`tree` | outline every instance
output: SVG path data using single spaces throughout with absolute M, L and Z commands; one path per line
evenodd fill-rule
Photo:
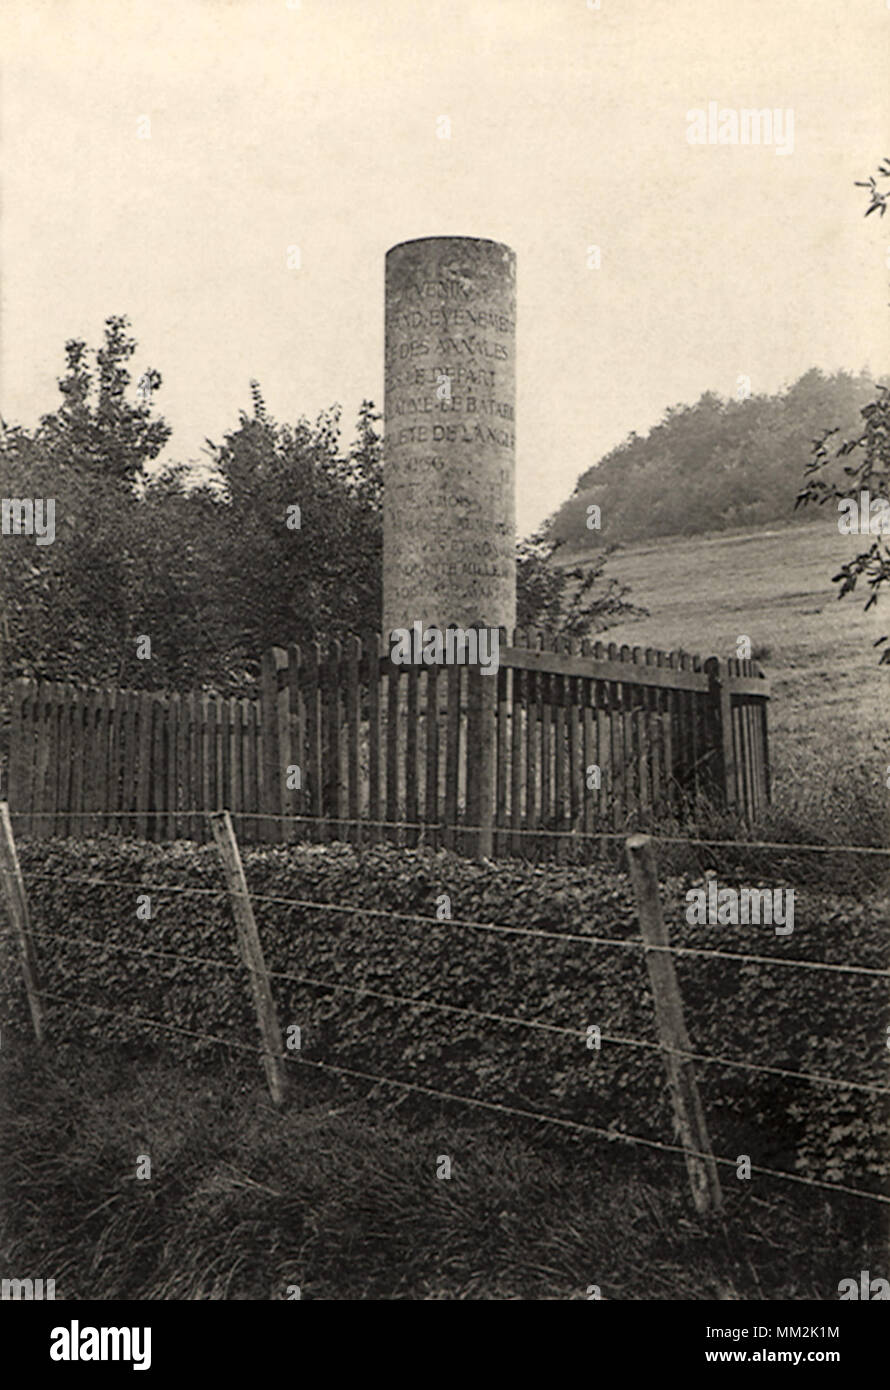
M 57 381 L 63 400 L 57 411 L 42 418 L 35 439 L 62 468 L 81 468 L 100 473 L 123 484 L 132 484 L 142 475 L 146 463 L 156 458 L 170 438 L 171 428 L 163 418 L 153 414 L 152 399 L 162 384 L 161 373 L 151 367 L 144 372 L 138 384 L 139 398 L 135 405 L 126 398 L 131 376 L 127 366 L 136 349 L 136 341 L 129 334 L 129 320 L 124 316 L 110 316 L 105 322 L 103 346 L 94 351 L 95 368 L 91 370 L 86 342 L 74 338 L 65 344 L 66 371 Z
M 125 316 L 107 318 L 102 346 L 90 353 L 82 340 L 70 340 L 65 347 L 66 370 L 58 383 L 63 400 L 55 412 L 44 415 L 34 432 L 0 422 L 0 495 L 52 500 L 55 511 L 55 540 L 41 547 L 28 537 L 4 537 L 0 585 L 5 645 L 4 678 L 16 675 L 65 678 L 88 683 L 112 680 L 121 671 L 133 623 L 139 619 L 132 602 L 133 555 L 144 543 L 135 482 L 144 480 L 144 464 L 155 458 L 170 437 L 170 426 L 152 411 L 151 398 L 161 386 L 161 374 L 151 368 L 141 377 L 139 401 L 132 403 L 126 397 L 131 378 L 127 365 L 137 348 Z
M 631 436 L 580 476 L 574 492 L 555 515 L 551 534 L 578 552 L 595 547 L 601 539 L 626 542 L 676 534 L 685 535 L 789 519 L 794 515 L 793 501 L 813 440 L 828 417 L 846 430 L 855 430 L 861 408 L 874 397 L 875 383 L 869 375 L 838 372 L 829 376 L 813 368 L 785 391 L 772 395 L 752 395 L 740 400 L 728 400 L 706 391 L 694 405 L 669 407 L 660 423 L 644 436 Z M 603 529 L 596 534 L 587 529 L 588 508 L 592 503 L 600 508 Z
M 812 445 L 812 457 L 804 469 L 806 484 L 798 494 L 795 505 L 837 503 L 839 511 L 845 503 L 858 513 L 865 494 L 874 502 L 882 503 L 877 522 L 867 515 L 864 533 L 874 537 L 852 561 L 842 565 L 831 581 L 839 585 L 838 599 L 856 591 L 857 582 L 863 578 L 869 591 L 863 608 L 867 611 L 877 603 L 882 586 L 890 580 L 890 527 L 885 519 L 890 491 L 890 393 L 885 385 L 878 385 L 876 397 L 861 409 L 862 428 L 854 436 L 830 443 L 839 432 L 837 427 L 824 430 Z M 855 184 L 870 189 L 870 202 L 864 216 L 878 210 L 883 218 L 890 192 L 879 188 L 873 175 L 868 181 Z M 884 646 L 879 664 L 890 664 L 888 633 L 876 639 L 875 646 Z M 877 171 L 877 178 L 890 179 L 890 159 L 885 159 Z M 842 464 L 842 477 L 830 476 L 831 468 Z
M 0 584 L 4 677 L 23 676 L 138 688 L 211 689 L 227 694 L 245 693 L 258 672 L 262 652 L 272 644 L 327 639 L 379 624 L 381 555 L 381 445 L 373 403 L 363 401 L 354 443 L 341 448 L 339 407 L 288 427 L 272 419 L 257 382 L 251 382 L 252 411 L 243 412 L 220 446 L 209 445 L 215 476 L 197 482 L 193 469 L 171 461 L 159 472 L 145 472 L 171 434 L 167 424 L 151 412 L 151 398 L 161 384 L 160 372 L 145 373 L 136 402 L 129 401 L 129 362 L 137 348 L 124 317 L 108 319 L 102 348 L 91 354 L 80 340 L 68 342 L 60 408 L 42 418 L 36 431 L 0 424 L 0 495 L 55 499 L 56 535 L 52 544 L 37 546 L 33 537 L 4 537 Z M 152 660 L 136 660 L 136 638 L 151 637 Z
M 876 177 L 872 175 L 867 181 L 857 181 L 855 186 L 868 188 L 870 193 L 870 204 L 863 216 L 867 216 L 879 209 L 882 219 L 885 213 L 890 195 L 890 191 L 885 191 L 878 188 Z M 884 178 L 890 178 L 890 156 L 879 165 L 877 177 Z
M 382 417 L 371 400 L 362 400 L 359 412 L 356 438 L 348 452 L 345 480 L 354 496 L 361 500 L 371 514 L 382 512 L 383 484 L 383 439 L 378 427 Z
M 257 381 L 250 382 L 251 403 L 219 445 L 207 441 L 212 473 L 198 480 L 193 469 L 173 461 L 150 473 L 146 468 L 170 437 L 168 423 L 151 412 L 151 397 L 162 382 L 157 371 L 144 375 L 136 404 L 128 401 L 129 364 L 137 347 L 125 317 L 109 318 L 103 346 L 92 355 L 79 339 L 67 343 L 61 405 L 31 432 L 16 426 L 0 426 L 0 495 L 56 499 L 56 538 L 51 545 L 37 546 L 32 537 L 4 537 L 0 590 L 7 675 L 128 687 L 247 693 L 258 675 L 262 653 L 274 644 L 323 642 L 380 627 L 382 610 L 382 512 L 383 454 L 379 414 L 370 400 L 362 401 L 353 442 L 343 445 L 339 406 L 288 425 L 273 419 Z M 566 569 L 553 562 L 557 545 L 542 530 L 518 548 L 519 621 L 574 636 L 601 630 L 608 622 L 636 611 L 624 602 L 625 587 L 603 578 L 607 550 L 588 568 Z M 151 638 L 151 661 L 137 659 L 137 637 Z
M 605 564 L 616 547 L 605 547 L 593 558 L 573 567 L 563 567 L 555 561 L 562 544 L 550 534 L 551 522 L 547 522 L 532 535 L 517 546 L 517 623 L 520 627 L 539 626 L 557 634 L 572 638 L 582 638 L 604 630 L 620 620 L 646 615 L 648 610 L 625 601 L 630 587 L 604 575 Z
M 7 641 L 4 677 L 23 676 L 95 682 L 109 679 L 117 666 L 127 613 L 127 560 L 137 522 L 138 500 L 132 490 L 80 468 L 62 465 L 29 431 L 4 425 L 0 430 L 0 495 L 53 501 L 56 533 L 51 544 L 39 545 L 30 536 L 4 536 L 1 541 L 0 598 Z
M 229 617 L 232 642 L 253 662 L 272 644 L 294 642 L 326 641 L 379 626 L 382 603 L 382 519 L 380 506 L 379 449 L 373 406 L 366 401 L 360 414 L 358 439 L 345 453 L 340 444 L 340 407 L 321 412 L 313 424 L 303 417 L 294 425 L 279 424 L 267 412 L 241 415 L 238 428 L 227 435 L 212 457 L 224 489 L 216 518 L 219 534 L 216 557 L 218 597 Z

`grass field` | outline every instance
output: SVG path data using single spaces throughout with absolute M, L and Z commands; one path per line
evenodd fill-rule
M 632 599 L 650 610 L 649 617 L 608 629 L 607 638 L 616 642 L 725 657 L 736 656 L 739 636 L 748 636 L 772 685 L 769 719 L 776 816 L 789 821 L 787 833 L 840 839 L 853 834 L 858 842 L 887 843 L 886 809 L 890 798 L 886 785 L 890 756 L 890 667 L 879 667 L 873 641 L 890 627 L 890 599 L 881 600 L 868 614 L 863 611 L 866 591 L 839 600 L 831 577 L 864 546 L 864 538 L 841 536 L 827 514 L 823 520 L 758 532 L 673 539 L 631 547 L 612 556 L 607 571 L 632 586 Z

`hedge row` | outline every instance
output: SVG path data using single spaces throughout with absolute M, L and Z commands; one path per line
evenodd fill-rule
M 626 875 L 612 869 L 477 863 L 442 852 L 335 845 L 243 849 L 243 856 L 268 967 L 321 984 L 274 978 L 273 987 L 282 1026 L 300 1025 L 302 1056 L 668 1141 L 674 1132 L 663 1067 L 654 1048 L 603 1043 L 600 1051 L 587 1049 L 586 1028 L 654 1044 L 656 1023 L 642 951 L 476 930 L 463 921 L 638 941 L 633 895 Z M 43 988 L 69 1001 L 46 1003 L 50 1044 L 112 1043 L 163 1051 L 193 1068 L 208 1065 L 218 1045 L 142 1026 L 140 1016 L 238 1043 L 256 1044 L 257 1034 L 216 848 L 183 842 L 161 845 L 106 837 L 90 841 L 22 841 L 19 852 L 29 894 Z M 888 1002 L 887 979 L 679 956 L 677 966 L 692 1044 L 697 1051 L 886 1085 Z M 858 1184 L 886 1174 L 890 1128 L 885 1107 L 866 1094 L 703 1064 L 697 1068 L 716 1151 Z M 670 936 L 676 944 L 888 968 L 888 939 L 872 904 L 797 886 L 794 935 L 779 939 L 769 927 L 689 926 L 685 921 L 685 892 L 703 881 L 674 875 L 661 881 Z M 359 987 L 569 1028 L 573 1036 L 383 1001 Z M 27 1008 L 8 938 L 2 1005 L 9 1027 L 27 1028 Z M 294 898 L 331 905 L 322 911 L 263 898 Z M 137 917 L 137 898 L 150 894 L 151 920 Z M 442 894 L 449 896 L 452 921 L 435 919 Z M 720 886 L 742 886 L 731 874 L 720 874 Z M 174 960 L 139 954 L 140 950 L 170 953 Z M 185 956 L 206 958 L 219 964 L 190 964 Z M 782 887 L 748 878 L 744 886 Z

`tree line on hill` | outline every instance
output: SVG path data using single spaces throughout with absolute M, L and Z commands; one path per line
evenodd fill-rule
M 788 521 L 795 518 L 795 500 L 816 439 L 824 434 L 827 423 L 847 437 L 861 433 L 861 411 L 875 398 L 876 384 L 868 374 L 839 372 L 827 375 L 814 367 L 786 390 L 773 395 L 753 395 L 743 400 L 728 400 L 706 391 L 694 405 L 671 407 L 659 424 L 642 437 L 634 433 L 579 477 L 574 493 L 552 518 L 548 534 L 570 554 L 600 549 L 603 541 L 624 543 L 669 535 L 688 535 Z M 597 517 L 589 508 L 599 507 L 599 530 L 587 524 Z

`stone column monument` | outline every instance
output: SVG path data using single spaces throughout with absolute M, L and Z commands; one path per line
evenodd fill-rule
M 432 237 L 400 243 L 386 255 L 383 609 L 384 636 L 396 628 L 481 624 L 488 627 L 515 626 L 515 253 L 505 245 L 478 238 Z

